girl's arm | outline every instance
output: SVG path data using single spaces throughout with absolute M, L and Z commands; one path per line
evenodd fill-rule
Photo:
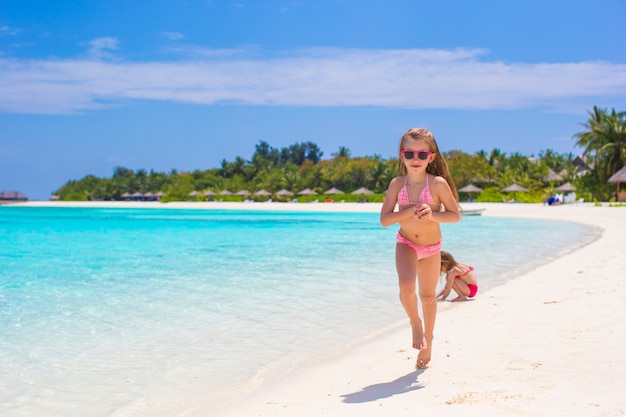
M 452 289 L 454 280 L 455 279 L 453 273 L 452 275 L 452 271 L 448 271 L 446 275 L 446 284 L 444 288 L 437 294 L 437 299 L 444 300 L 445 300 L 450 293 Z
M 433 193 L 438 197 L 440 202 L 444 205 L 445 211 L 433 211 L 430 219 L 440 223 L 456 223 L 460 221 L 460 210 L 458 202 L 456 200 L 448 183 L 443 177 L 435 177 L 433 189 Z
M 391 182 L 388 188 L 387 194 L 381 209 L 380 222 L 382 226 L 386 227 L 403 221 L 415 215 L 415 206 L 410 206 L 398 211 L 394 211 L 397 201 L 397 196 L 402 186 L 402 181 L 400 177 L 396 177 Z

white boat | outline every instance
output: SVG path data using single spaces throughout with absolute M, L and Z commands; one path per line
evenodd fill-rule
M 478 216 L 482 214 L 482 212 L 486 209 L 483 208 L 479 209 L 464 210 L 461 215 L 468 216 Z

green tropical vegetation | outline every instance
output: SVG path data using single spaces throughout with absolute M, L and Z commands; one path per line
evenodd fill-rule
M 124 200 L 134 193 L 162 193 L 161 201 L 215 200 L 240 201 L 245 199 L 285 201 L 297 198 L 300 202 L 314 199 L 331 199 L 347 201 L 382 201 L 389 182 L 396 174 L 397 158 L 383 159 L 380 155 L 352 157 L 350 150 L 342 146 L 328 159 L 323 159 L 323 153 L 314 142 L 297 143 L 278 150 L 265 141 L 259 141 L 250 161 L 238 156 L 234 161 L 221 160 L 220 167 L 190 172 L 171 171 L 167 173 L 116 167 L 111 178 L 100 178 L 90 175 L 78 180 L 69 181 L 55 192 L 60 200 Z M 556 186 L 569 182 L 576 188 L 577 196 L 588 201 L 614 201 L 615 187 L 607 182 L 609 177 L 626 165 L 626 113 L 594 107 L 587 122 L 581 125 L 586 129 L 572 136 L 583 152 L 579 158 L 571 153 L 560 154 L 550 150 L 541 151 L 537 156 L 517 153 L 507 154 L 497 149 L 469 154 L 459 150 L 444 152 L 458 189 L 471 183 L 483 190 L 479 193 L 460 193 L 461 200 L 475 199 L 480 202 L 500 202 L 509 198 L 519 202 L 542 202 L 555 193 Z M 226 190 L 233 192 L 245 190 L 252 195 L 204 195 L 209 190 L 215 193 Z M 529 190 L 525 192 L 506 193 L 501 189 L 515 183 Z M 373 194 L 350 194 L 361 186 L 371 190 Z M 334 187 L 346 194 L 325 195 L 324 191 Z M 303 189 L 315 190 L 316 195 L 297 195 Z M 274 195 L 278 190 L 287 190 L 294 195 Z M 269 191 L 269 195 L 254 195 L 259 190 Z

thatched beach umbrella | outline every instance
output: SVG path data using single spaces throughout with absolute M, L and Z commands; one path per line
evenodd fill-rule
M 233 195 L 233 193 L 231 191 L 227 190 L 223 190 L 219 192 L 218 195 Z
M 252 194 L 248 191 L 246 190 L 241 190 L 237 192 L 236 191 L 235 195 L 242 196 L 248 196 Z
M 334 187 L 333 187 L 328 190 L 326 190 L 323 194 L 333 195 L 334 194 L 346 194 L 341 190 L 340 190 Z
M 131 198 L 133 196 L 130 193 L 126 192 L 122 194 L 121 197 L 127 199 Z
M 351 194 L 362 194 L 360 195 L 369 194 L 374 194 L 372 191 L 364 187 L 362 187 L 352 192 Z
M 464 192 L 469 194 L 469 198 L 471 201 L 472 197 L 472 193 L 478 193 L 482 192 L 482 189 L 472 184 L 469 184 L 459 189 L 458 192 Z
M 299 195 L 317 195 L 317 193 L 309 188 L 307 188 L 297 193 Z
M 293 195 L 293 193 L 285 189 L 282 189 L 280 190 L 273 195 L 282 196 L 289 196 Z
M 514 184 L 511 185 L 502 189 L 503 192 L 512 192 L 513 194 L 513 200 L 515 200 L 515 193 L 518 192 L 528 192 L 529 190 L 521 186 L 514 183 Z
M 476 192 L 482 192 L 482 189 L 472 184 L 469 184 L 459 189 L 458 191 L 461 192 L 471 193 Z
M 521 186 L 514 183 L 515 184 L 513 184 L 502 189 L 503 192 L 528 192 L 529 190 Z
M 555 191 L 559 191 L 568 192 L 574 191 L 577 189 L 569 182 L 566 183 L 560 186 L 554 188 Z
M 197 191 L 195 190 L 191 192 L 187 195 L 191 197 L 196 197 L 200 195 L 201 194 Z
M 139 200 L 144 199 L 144 195 L 143 194 L 139 192 L 136 192 L 131 195 L 131 196 L 134 200 L 135 199 Z
M 209 196 L 213 196 L 217 194 L 213 191 L 211 190 L 207 190 L 202 193 L 203 195 L 208 197 Z
M 263 189 L 260 190 L 255 192 L 254 191 L 254 195 L 261 196 L 269 196 L 273 195 L 269 192 Z

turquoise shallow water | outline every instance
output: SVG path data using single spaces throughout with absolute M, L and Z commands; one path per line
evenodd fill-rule
M 109 209 L 0 207 L 0 415 L 23 416 L 134 416 L 151 409 L 151 415 L 180 413 L 197 399 L 210 402 L 225 398 L 221 395 L 321 352 L 342 348 L 405 318 L 397 298 L 394 252 L 396 227 L 381 228 L 377 213 L 331 213 L 230 211 L 175 209 Z M 462 262 L 475 266 L 482 291 L 531 269 L 567 250 L 595 239 L 598 230 L 586 226 L 562 222 L 477 216 L 464 218 L 458 225 L 443 225 L 444 246 Z

